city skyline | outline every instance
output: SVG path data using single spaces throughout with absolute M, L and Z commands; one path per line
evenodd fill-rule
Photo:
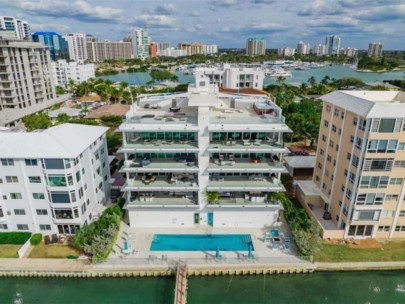
M 131 29 L 139 27 L 147 28 L 153 41 L 168 42 L 174 46 L 180 41 L 201 41 L 205 43 L 217 44 L 222 48 L 244 48 L 246 39 L 250 37 L 258 36 L 266 38 L 268 48 L 295 47 L 298 41 L 302 40 L 312 45 L 323 43 L 325 35 L 332 34 L 339 35 L 342 39 L 342 47 L 350 46 L 360 49 L 366 49 L 371 41 L 382 41 L 386 50 L 405 50 L 405 4 L 399 0 L 374 0 L 370 1 L 358 0 L 345 0 L 337 1 L 319 0 L 303 1 L 297 5 L 295 1 L 259 0 L 201 0 L 187 1 L 183 0 L 161 1 L 150 1 L 146 4 L 125 0 L 117 2 L 106 0 L 101 2 L 80 0 L 71 2 L 56 0 L 46 0 L 34 1 L 30 0 L 9 2 L 0 0 L 4 14 L 26 20 L 30 23 L 32 32 L 39 31 L 55 31 L 61 34 L 80 32 L 96 35 L 101 39 L 119 40 L 130 33 Z

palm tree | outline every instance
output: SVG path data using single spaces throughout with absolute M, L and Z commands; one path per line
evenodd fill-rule
M 320 83 L 324 85 L 325 85 L 329 84 L 330 78 L 327 74 L 325 77 L 324 76 Z
M 77 86 L 77 85 L 74 80 L 70 79 L 67 84 L 67 87 L 71 90 L 69 91 L 74 92 L 76 90 Z
M 314 88 L 318 85 L 317 84 L 316 80 L 314 76 L 311 76 L 308 80 L 307 82 L 311 85 L 312 88 Z
M 283 86 L 286 79 L 286 78 L 282 76 L 278 76 L 277 79 L 277 83 L 281 86 Z

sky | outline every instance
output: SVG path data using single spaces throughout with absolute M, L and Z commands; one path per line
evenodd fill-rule
M 200 42 L 211 44 L 217 44 L 222 48 L 244 48 L 248 37 L 264 37 L 267 42 L 267 48 L 295 47 L 300 40 L 314 44 L 325 43 L 325 36 L 329 34 L 339 35 L 342 39 L 342 47 L 354 47 L 358 49 L 367 49 L 369 43 L 373 41 L 383 42 L 385 50 L 405 50 L 405 0 L 171 0 L 167 1 L 149 0 L 0 0 L 0 15 L 14 16 L 28 21 L 31 25 L 32 31 L 55 31 L 61 34 L 77 32 L 96 35 L 100 39 L 119 40 L 128 35 L 133 28 L 147 28 L 152 41 L 169 43 L 175 47 L 179 41 Z

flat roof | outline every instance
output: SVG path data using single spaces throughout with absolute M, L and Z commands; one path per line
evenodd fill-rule
M 123 116 L 130 110 L 130 106 L 129 105 L 119 104 L 107 104 L 109 105 L 104 105 L 98 108 L 92 110 L 85 118 L 98 119 L 104 116 L 112 115 Z
M 341 107 L 349 111 L 366 118 L 399 118 L 405 116 L 405 92 L 391 91 L 364 91 L 335 91 L 320 97 L 323 100 L 339 107 Z
M 62 124 L 42 131 L 34 132 L 0 132 L 0 158 L 75 158 L 92 144 L 96 140 L 108 131 L 107 127 L 94 126 L 75 124 Z
M 288 156 L 284 157 L 284 159 L 291 168 L 313 168 L 315 167 L 316 157 L 317 156 Z

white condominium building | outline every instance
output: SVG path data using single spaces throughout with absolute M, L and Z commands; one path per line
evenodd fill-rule
M 132 49 L 134 57 L 135 58 L 144 59 L 149 58 L 149 52 L 150 38 L 148 35 L 148 31 L 144 29 L 136 29 L 132 31 Z
M 80 33 L 76 33 L 72 34 L 69 34 L 63 37 L 67 42 L 68 43 L 69 55 L 70 60 L 76 61 L 79 62 L 83 62 L 87 60 L 88 58 L 87 48 L 86 44 L 87 42 L 87 38 L 86 34 Z
M 187 93 L 169 95 L 165 94 L 142 95 L 127 116 L 126 120 L 118 130 L 123 133 L 123 145 L 120 150 L 125 156 L 125 161 L 121 171 L 126 173 L 126 182 L 122 189 L 125 193 L 130 227 L 245 227 L 262 227 L 277 222 L 282 205 L 272 199 L 272 193 L 285 190 L 280 180 L 280 174 L 286 171 L 282 163 L 283 153 L 289 153 L 283 142 L 283 133 L 292 131 L 285 124 L 280 108 L 266 96 L 256 95 L 225 94 L 219 92 L 216 85 L 211 84 L 207 76 L 198 75 L 195 85 L 190 85 Z
M 224 64 L 219 67 L 207 68 L 198 68 L 195 70 L 196 80 L 204 76 L 208 77 L 210 83 L 215 84 L 219 87 L 234 89 L 242 89 L 251 88 L 261 90 L 263 89 L 263 83 L 265 75 L 263 70 L 261 68 L 233 66 L 229 64 Z
M 283 48 L 279 48 L 278 51 L 278 55 L 288 57 L 294 56 L 296 52 L 297 51 L 293 48 L 287 47 Z
M 74 234 L 76 229 L 95 220 L 102 213 L 103 205 L 109 197 L 109 169 L 105 134 L 108 128 L 95 126 L 89 126 L 74 124 L 64 124 L 39 132 L 0 132 L 0 198 L 0 231 L 30 231 L 34 233 L 39 232 L 45 234 L 57 233 L 64 234 Z
M 80 83 L 86 81 L 91 78 L 95 78 L 95 68 L 94 64 L 80 64 L 76 62 L 68 62 L 65 60 L 59 60 L 52 63 L 53 73 L 55 80 L 55 84 L 62 86 L 66 86 L 69 81 L 72 80 L 76 83 Z
M 7 16 L 0 16 L 0 30 L 9 31 L 15 32 L 14 33 L 14 39 L 23 40 L 31 40 L 31 33 L 30 26 L 27 21 L 20 20 L 13 17 Z
M 49 103 L 56 96 L 54 80 L 49 50 L 40 43 L 16 40 L 12 41 L 5 40 L 0 42 L 0 125 L 7 125 L 15 121 L 20 119 L 24 116 L 42 110 L 41 106 Z M 7 111 L 8 115 L 4 116 Z
M 333 35 L 328 35 L 325 40 L 325 44 L 327 48 L 327 54 L 332 55 L 339 55 L 340 51 L 341 39 L 339 36 Z
M 328 50 L 326 45 L 322 44 L 318 44 L 313 47 L 313 53 L 317 55 L 318 56 L 322 56 L 327 55 Z
M 382 57 L 383 53 L 383 44 L 380 42 L 372 42 L 374 43 L 370 43 L 368 49 L 368 56 L 371 57 Z
M 218 53 L 218 45 L 208 45 L 204 44 L 203 47 L 203 54 L 205 55 L 214 54 Z
M 187 56 L 187 51 L 185 50 L 178 49 L 173 47 L 169 47 L 167 48 L 159 51 L 159 56 L 164 57 L 180 57 Z
M 310 45 L 309 43 L 305 43 L 302 41 L 300 41 L 297 45 L 297 54 L 304 55 L 310 54 Z
M 249 38 L 246 43 L 246 53 L 249 57 L 250 56 L 264 55 L 266 50 L 266 40 L 263 38 L 258 38 L 254 37 L 256 38 Z

